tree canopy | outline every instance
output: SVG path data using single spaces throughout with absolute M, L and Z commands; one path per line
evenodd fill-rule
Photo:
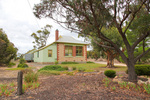
M 149 20 L 148 18 L 142 19 L 142 17 L 148 16 L 150 12 L 150 1 L 148 0 L 97 0 L 42 0 L 40 4 L 35 5 L 34 10 L 34 12 L 35 16 L 39 18 L 46 17 L 50 18 L 54 20 L 65 28 L 71 31 L 76 32 L 83 35 L 88 35 L 92 37 L 97 37 L 110 44 L 112 47 L 104 45 L 100 45 L 106 48 L 113 48 L 117 52 L 118 52 L 126 64 L 127 64 L 128 68 L 129 81 L 131 81 L 136 82 L 137 80 L 137 75 L 136 75 L 134 66 L 138 59 L 139 59 L 150 51 L 150 48 L 149 48 L 137 56 L 135 58 L 134 53 L 134 51 L 136 47 L 137 47 L 139 43 L 150 35 L 149 24 L 145 25 Z M 123 41 L 125 48 L 127 52 L 127 55 L 124 54 L 118 45 L 114 43 L 111 39 L 106 36 L 102 31 L 103 27 L 109 27 L 107 28 L 116 27 Z M 134 42 L 131 45 L 130 43 L 127 36 L 127 31 L 130 31 L 130 27 L 136 19 L 139 19 L 144 20 L 145 24 L 138 24 L 138 28 L 139 30 L 144 29 L 141 27 L 145 27 L 146 31 L 139 31 L 140 33 Z M 136 34 L 134 31 L 132 34 Z M 145 14 L 142 13 L 144 12 Z
M 3 29 L 0 28 L 0 65 L 4 64 L 8 64 L 12 58 L 13 59 L 15 56 L 16 58 L 17 48 L 13 46 L 15 45 L 9 41 L 7 36 L 5 32 L 4 33 Z
M 38 48 L 38 49 L 47 45 L 46 44 L 48 38 L 50 34 L 50 30 L 52 26 L 50 25 L 46 25 L 45 27 L 40 30 L 37 31 L 37 33 L 32 33 L 31 35 L 35 40 L 34 42 L 33 40 L 34 46 L 34 48 Z

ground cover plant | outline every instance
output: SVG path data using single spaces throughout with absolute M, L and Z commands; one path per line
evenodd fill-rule
M 60 64 L 80 64 L 77 62 L 63 62 Z
M 20 68 L 27 68 L 29 66 L 24 62 L 26 62 L 25 59 L 21 58 L 17 67 Z
M 148 84 L 142 84 L 140 85 L 128 82 L 123 81 L 118 83 L 112 81 L 112 79 L 108 78 L 104 78 L 102 82 L 103 82 L 103 84 L 105 87 L 110 89 L 114 91 L 119 88 L 122 89 L 126 89 L 132 91 L 137 91 L 138 92 L 150 94 L 150 85 Z
M 11 66 L 17 65 L 13 62 L 9 62 L 8 67 L 13 67 Z

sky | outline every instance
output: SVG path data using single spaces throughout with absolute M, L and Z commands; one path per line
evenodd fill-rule
M 37 4 L 41 1 L 39 0 L 0 0 L 0 28 L 2 28 L 5 32 L 7 34 L 8 38 L 18 49 L 18 53 L 19 53 L 23 54 L 32 49 L 33 49 L 33 43 L 31 43 L 35 40 L 31 36 L 32 33 L 35 32 L 43 27 L 47 24 L 52 25 L 52 29 L 51 29 L 49 38 L 48 39 L 47 44 L 49 44 L 55 41 L 55 30 L 58 29 L 59 31 L 59 35 L 66 35 L 71 36 L 79 40 L 84 41 L 84 38 L 78 38 L 78 34 L 76 33 L 72 33 L 69 31 L 68 31 L 60 26 L 52 20 L 47 18 L 38 19 L 34 16 L 33 11 L 34 4 Z

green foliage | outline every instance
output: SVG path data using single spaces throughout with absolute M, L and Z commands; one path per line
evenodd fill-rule
M 66 69 L 58 65 L 50 65 L 46 66 L 42 68 L 39 70 L 37 71 L 47 70 L 47 71 L 51 70 L 62 71 L 66 70 Z
M 25 59 L 21 58 L 19 62 L 20 64 L 24 64 L 26 62 Z
M 46 46 L 46 43 L 48 38 L 50 34 L 50 30 L 52 26 L 51 25 L 47 25 L 43 28 L 41 29 L 43 30 L 38 30 L 37 33 L 32 33 L 31 36 L 36 40 L 32 43 L 36 44 L 33 46 L 39 48 Z
M 38 78 L 38 75 L 34 73 L 29 73 L 24 76 L 24 81 L 28 83 L 33 82 L 37 82 Z
M 104 83 L 105 87 L 108 87 L 110 83 L 110 80 L 108 78 L 104 78 L 102 82 Z
M 95 62 L 88 61 L 85 63 L 93 63 Z
M 147 84 L 145 84 L 143 87 L 148 94 L 150 94 L 150 84 L 145 85 Z
M 73 72 L 65 72 L 63 73 L 71 76 L 73 75 Z
M 74 71 L 75 69 L 76 71 L 76 67 L 72 67 Z
M 27 68 L 29 66 L 25 63 L 21 64 L 17 64 L 19 65 L 16 67 L 21 68 Z
M 138 76 L 145 75 L 150 76 L 150 65 L 135 65 L 135 71 Z M 127 75 L 128 74 L 128 70 L 126 70 Z
M 113 78 L 116 76 L 116 71 L 112 70 L 107 70 L 103 73 L 108 77 Z
M 18 48 L 15 48 L 14 44 L 9 41 L 7 36 L 5 32 L 3 31 L 4 30 L 0 28 L 0 65 L 5 64 L 9 64 L 9 63 L 11 60 L 12 59 L 16 57 L 17 49 Z
M 9 62 L 8 67 L 13 67 L 11 66 L 17 65 L 13 62 Z
M 78 62 L 63 62 L 60 64 L 78 64 Z
M 86 70 L 84 68 L 80 67 L 78 67 L 78 71 L 80 72 L 84 72 Z
M 68 70 L 68 67 L 66 66 L 62 68 L 66 69 L 64 70 Z
M 38 72 L 39 74 L 44 75 L 60 75 L 62 73 L 60 71 L 50 70 L 42 70 Z
M 58 63 L 58 61 L 55 61 L 55 65 L 59 64 Z

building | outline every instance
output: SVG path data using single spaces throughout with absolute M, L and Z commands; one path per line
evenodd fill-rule
M 34 62 L 45 63 L 54 63 L 56 61 L 60 62 L 58 63 L 65 62 L 86 62 L 87 60 L 87 45 L 89 44 L 75 39 L 73 37 L 67 36 L 59 36 L 59 32 L 60 31 L 56 30 L 55 35 L 55 42 L 52 43 L 35 51 L 34 54 Z

